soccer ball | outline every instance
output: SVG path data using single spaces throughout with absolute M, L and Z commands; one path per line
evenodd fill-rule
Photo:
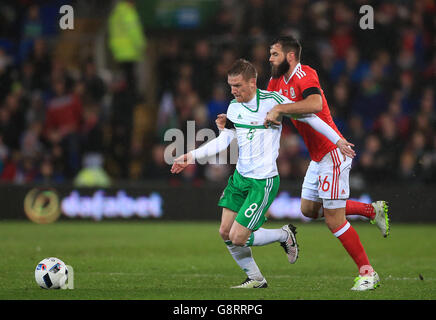
M 64 262 L 60 259 L 53 257 L 43 259 L 37 265 L 35 271 L 35 279 L 37 283 L 41 288 L 48 289 L 58 289 L 65 286 L 65 284 L 68 278 L 68 271 L 66 266 Z

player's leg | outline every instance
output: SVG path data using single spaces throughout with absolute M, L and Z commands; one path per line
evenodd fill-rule
M 370 263 L 366 253 L 358 235 L 356 231 L 346 219 L 345 216 L 345 207 L 341 208 L 329 209 L 324 208 L 325 218 L 325 222 L 330 230 L 338 239 L 355 263 L 359 271 L 358 277 L 356 277 L 354 286 L 350 289 L 358 291 L 362 291 L 374 289 L 379 285 L 380 280 L 378 275 L 374 270 Z
M 334 235 L 334 236 L 338 238 L 341 243 L 356 264 L 360 275 L 366 275 L 373 271 L 367 256 L 357 233 L 345 217 L 345 207 L 333 208 L 335 202 L 340 203 L 340 200 L 331 200 L 332 205 L 330 209 L 326 208 L 324 209 L 325 215 L 325 221 L 327 226 Z
M 266 213 L 278 192 L 279 184 L 279 176 L 274 177 L 260 180 L 258 179 L 243 179 L 246 184 L 245 186 L 249 191 L 246 199 L 244 203 L 241 207 L 231 228 L 229 235 L 230 239 L 234 245 L 244 246 L 248 248 L 253 245 L 265 245 L 274 242 L 288 242 L 292 241 L 293 249 L 292 264 L 298 256 L 298 248 L 295 237 L 295 229 L 286 228 L 278 229 L 266 229 L 261 227 L 266 220 Z M 266 279 L 262 280 L 250 276 L 240 285 L 234 288 L 252 288 L 267 287 Z M 289 240 L 291 232 L 293 240 Z
M 251 248 L 244 246 L 238 246 L 232 243 L 229 236 L 235 218 L 237 213 L 227 208 L 223 208 L 220 229 L 220 235 L 224 241 L 230 254 L 238 265 L 246 274 L 248 279 L 253 279 L 260 282 L 262 286 L 264 278 L 252 256 Z
M 357 201 L 353 200 L 346 200 L 346 216 L 351 215 L 358 215 L 366 217 L 372 221 L 375 221 L 376 215 L 388 219 L 388 205 L 386 201 L 375 201 L 370 204 Z M 314 219 L 316 219 L 324 216 L 321 203 L 316 203 L 313 201 L 306 199 L 302 199 L 301 209 L 303 214 L 307 217 Z M 383 229 L 387 229 L 386 227 Z
M 279 188 L 280 180 L 278 175 L 267 179 L 253 179 L 245 178 L 247 194 L 245 201 L 239 210 L 230 234 L 230 238 L 236 245 L 263 245 L 278 241 L 286 236 L 284 231 L 280 229 L 265 229 L 261 227 L 266 220 L 266 213 L 276 196 Z
M 220 229 L 219 228 L 220 235 L 224 241 L 230 254 L 238 265 L 247 275 L 247 280 L 237 287 L 244 288 L 264 288 L 268 286 L 256 263 L 253 258 L 251 248 L 246 246 L 239 246 L 233 243 L 230 236 L 233 225 L 235 225 L 235 218 L 239 210 L 245 201 L 246 195 L 244 191 L 245 186 L 245 182 L 239 174 L 236 172 L 229 178 L 227 187 L 225 189 L 220 199 L 218 204 L 223 207 Z
M 221 222 L 220 226 L 219 231 L 221 237 L 224 241 L 228 241 L 230 240 L 229 236 L 230 230 L 231 229 L 235 219 L 237 212 L 231 210 L 227 208 L 223 208 L 222 213 Z
M 253 246 L 262 246 L 277 242 L 283 247 L 288 257 L 288 261 L 293 264 L 295 263 L 298 257 L 299 249 L 296 239 L 296 228 L 291 224 L 286 225 L 278 229 L 272 229 L 260 228 L 255 231 L 253 231 L 241 225 L 236 220 L 232 227 L 232 233 L 230 237 L 236 245 L 244 245 L 248 247 Z
M 245 201 L 236 218 L 236 222 L 233 226 L 234 230 L 230 237 L 235 240 L 237 244 L 251 246 L 261 246 L 270 244 L 278 241 L 284 249 L 290 263 L 295 263 L 298 257 L 298 246 L 296 238 L 296 228 L 291 224 L 286 225 L 281 228 L 275 229 L 269 229 L 261 227 L 266 220 L 266 213 L 276 196 L 279 188 L 279 176 L 274 177 L 262 180 L 254 179 L 249 179 L 249 192 Z
M 319 169 L 319 165 L 316 161 L 311 161 L 306 172 L 303 182 L 301 196 L 301 211 L 304 216 L 312 219 L 316 219 L 320 218 L 323 214 L 322 201 L 319 197 L 318 191 L 319 183 L 319 175 L 318 173 Z
M 282 246 L 287 256 L 288 260 L 291 264 L 295 263 L 298 258 L 299 252 L 299 248 L 296 237 L 297 232 L 296 227 L 292 224 L 287 224 L 277 229 L 260 228 L 253 232 L 247 242 L 247 246 L 262 246 L 277 242 Z
M 307 199 L 302 197 L 301 200 L 301 211 L 304 216 L 308 218 L 314 219 L 318 219 L 324 216 L 323 210 L 322 203 L 317 201 Z
M 352 200 L 347 200 L 346 207 L 346 215 L 358 215 L 366 217 L 370 220 L 371 224 L 375 224 L 379 229 L 384 237 L 388 236 L 390 231 L 389 208 L 387 202 L 382 200 L 373 202 L 369 204 L 364 203 Z
M 304 216 L 313 219 L 324 217 L 322 203 L 318 195 L 319 180 L 318 169 L 319 164 L 313 161 L 311 161 L 306 173 L 303 184 L 301 199 L 301 211 Z M 372 224 L 376 224 L 380 231 L 385 238 L 389 234 L 390 228 L 388 212 L 388 206 L 386 201 L 378 201 L 368 204 L 348 199 L 346 202 L 345 215 L 360 215 L 368 218 Z
M 376 201 L 369 204 L 356 201 L 352 200 L 346 200 L 345 216 L 356 215 L 363 216 L 369 219 L 371 224 L 375 224 L 379 229 L 384 237 L 388 237 L 390 230 L 389 208 L 386 201 Z M 324 213 L 323 209 L 322 204 L 315 201 L 310 200 L 302 198 L 301 201 L 301 210 L 304 216 L 314 219 L 318 219 L 324 217 Z
M 229 233 L 229 238 L 232 243 L 237 246 L 246 246 L 248 240 L 249 240 L 251 233 L 252 235 L 252 230 L 251 230 L 236 221 L 233 224 Z
M 292 246 L 297 246 L 297 243 L 295 237 L 296 232 L 295 227 L 287 225 L 281 228 L 276 229 L 272 229 L 260 228 L 255 231 L 249 229 L 241 225 L 236 221 L 235 221 L 230 232 L 230 238 L 233 244 L 241 246 L 245 246 L 249 247 L 254 246 L 262 246 L 270 244 L 275 242 L 279 242 L 280 244 L 285 243 L 289 240 Z M 294 263 L 298 255 L 299 254 L 295 253 L 291 263 Z M 286 227 L 290 228 L 292 230 L 288 231 Z
M 230 240 L 226 242 L 227 247 L 232 256 L 242 270 L 246 273 L 247 277 L 240 285 L 234 286 L 232 288 L 267 288 L 267 282 L 265 278 L 262 274 L 253 257 L 251 248 L 245 245 L 252 231 L 236 222 L 235 220 L 229 233 Z
M 359 273 L 359 278 L 366 277 L 364 281 L 359 281 L 358 290 L 374 289 L 378 284 L 379 280 L 377 275 L 371 265 L 358 235 L 355 230 L 346 219 L 345 210 L 346 206 L 346 202 L 349 196 L 349 175 L 352 160 L 348 158 L 344 161 L 339 155 L 338 148 L 329 153 L 321 160 L 319 168 L 320 182 L 319 195 L 323 200 L 324 214 L 326 223 L 331 232 L 336 236 L 358 267 Z

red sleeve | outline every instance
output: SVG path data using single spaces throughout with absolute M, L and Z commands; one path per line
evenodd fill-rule
M 302 70 L 304 71 L 304 76 L 298 81 L 297 82 L 298 87 L 301 93 L 303 93 L 306 89 L 314 87 L 317 88 L 321 89 L 318 76 L 315 70 L 311 69 Z

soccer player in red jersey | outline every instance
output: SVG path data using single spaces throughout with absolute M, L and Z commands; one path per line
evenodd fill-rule
M 334 144 L 305 124 L 291 120 L 303 138 L 312 160 L 307 170 L 302 189 L 301 200 L 301 211 L 306 217 L 317 218 L 324 216 L 326 224 L 331 231 L 340 241 L 358 267 L 359 274 L 352 289 L 361 291 L 376 288 L 379 283 L 379 277 L 370 264 L 367 256 L 357 233 L 346 219 L 346 215 L 360 215 L 368 217 L 370 221 L 378 226 L 385 237 L 389 234 L 388 208 L 385 201 L 378 201 L 371 204 L 367 204 L 349 200 L 349 175 L 352 159 L 342 154 Z M 320 86 L 316 71 L 309 66 L 300 64 L 301 52 L 301 44 L 294 38 L 289 36 L 279 37 L 270 47 L 270 61 L 272 69 L 272 77 L 268 85 L 267 91 L 276 91 L 295 102 L 291 104 L 276 105 L 270 112 L 265 120 L 265 125 L 278 124 L 282 116 L 289 114 L 297 114 L 314 113 L 329 125 L 342 137 L 333 120 L 323 91 Z

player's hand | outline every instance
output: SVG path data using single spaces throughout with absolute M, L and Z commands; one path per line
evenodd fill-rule
M 264 121 L 264 125 L 267 129 L 270 125 L 280 125 L 281 123 L 281 114 L 274 108 L 268 112 L 266 117 Z
M 225 127 L 225 126 L 227 119 L 226 114 L 219 114 L 216 119 L 215 122 L 219 130 L 223 130 Z
M 344 139 L 340 139 L 336 144 L 343 156 L 343 160 L 345 161 L 347 156 L 351 158 L 354 158 L 356 154 L 352 147 L 354 147 L 354 144 L 351 143 Z
M 176 174 L 180 173 L 181 172 L 189 165 L 193 163 L 193 158 L 191 153 L 187 153 L 175 159 L 173 164 L 171 168 L 171 173 Z

